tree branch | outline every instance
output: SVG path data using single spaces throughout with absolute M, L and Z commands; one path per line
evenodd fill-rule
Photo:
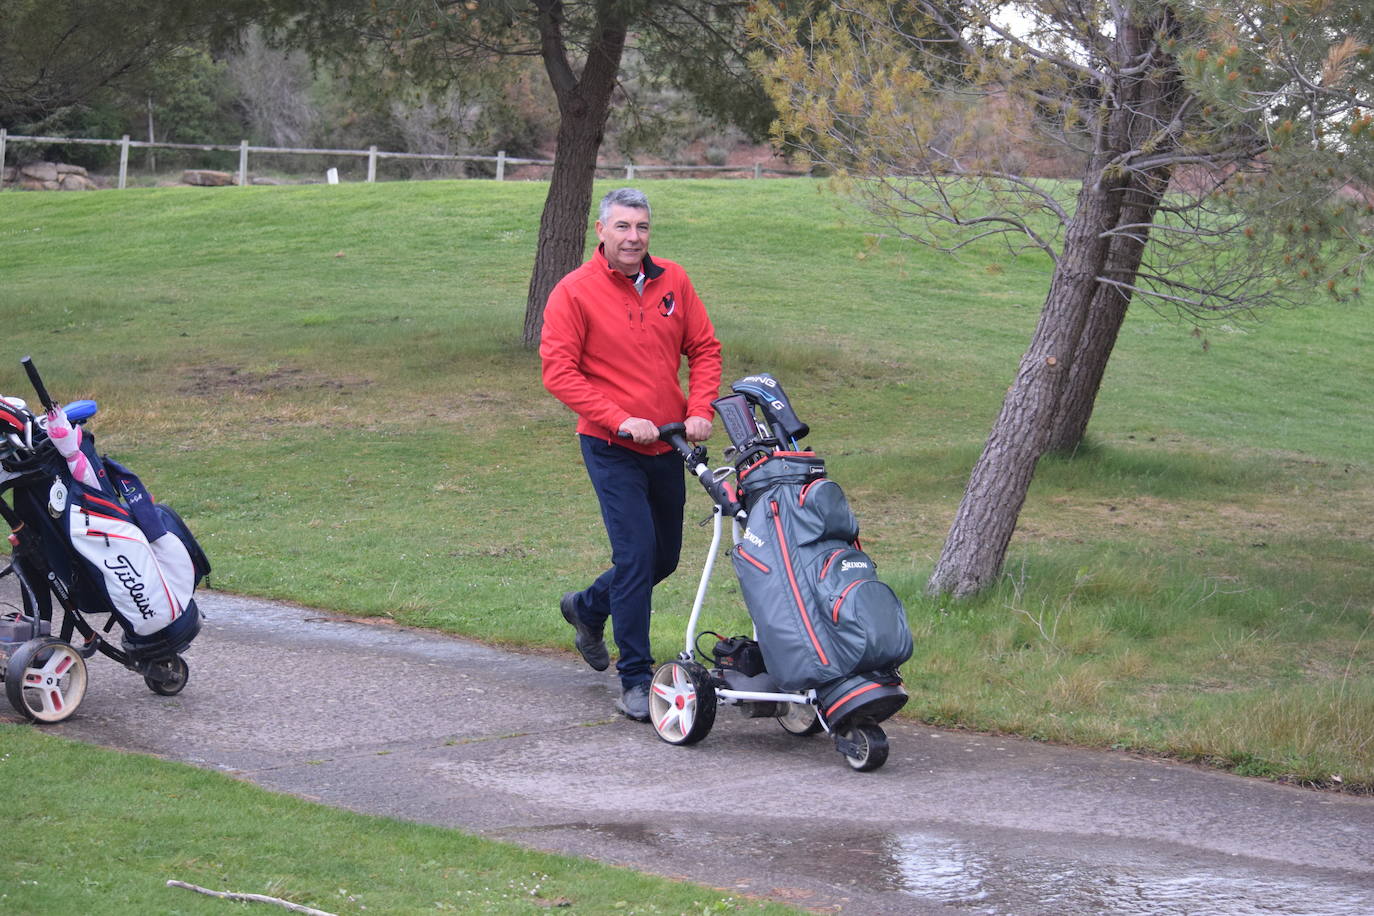
M 290 902 L 279 898 L 258 894 L 216 891 L 176 880 L 168 880 L 166 886 L 186 889 L 198 893 L 222 899 L 237 901 L 266 903 L 278 906 L 293 912 L 302 913 L 308 916 L 336 916 L 329 912 Z

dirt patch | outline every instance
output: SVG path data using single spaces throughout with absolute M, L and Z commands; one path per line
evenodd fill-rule
M 449 552 L 448 556 L 463 559 L 523 559 L 536 554 L 535 550 L 515 545 L 506 545 L 497 547 L 463 549 Z
M 1068 496 L 1055 496 L 1038 505 L 1028 505 L 1017 533 L 1047 540 L 1089 541 L 1125 529 L 1147 539 L 1168 539 L 1184 531 L 1203 536 L 1220 536 L 1235 540 L 1246 540 L 1253 547 L 1264 547 L 1277 536 L 1334 537 L 1365 539 L 1374 537 L 1368 521 L 1368 510 L 1374 503 L 1374 493 L 1364 489 L 1346 488 L 1339 491 L 1307 490 L 1270 494 L 1244 505 L 1218 502 L 1180 502 L 1142 496 L 1079 502 Z
M 313 391 L 326 390 L 343 392 L 359 390 L 370 385 L 371 381 L 360 376 L 334 376 L 298 367 L 280 367 L 264 370 L 222 365 L 189 367 L 182 372 L 183 381 L 178 389 L 184 394 L 203 397 L 238 393 L 257 395 L 286 390 L 293 391 Z

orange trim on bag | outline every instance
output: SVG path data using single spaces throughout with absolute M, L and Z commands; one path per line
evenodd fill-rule
M 800 492 L 798 505 L 800 507 L 804 506 L 807 495 L 811 488 L 820 483 L 826 482 L 829 478 L 818 478 L 811 481 L 804 486 Z
M 754 469 L 770 460 L 771 458 L 778 457 L 817 458 L 816 453 L 810 450 L 793 452 L 779 450 L 766 455 L 744 469 L 738 472 L 738 477 L 741 479 Z
M 91 494 L 82 494 L 81 499 L 100 504 L 114 510 L 127 518 L 129 513 L 122 507 L 117 504 Z
M 740 546 L 737 550 L 739 556 L 754 566 L 762 572 L 766 574 L 772 572 L 768 566 L 744 551 Z
M 877 683 L 871 683 L 847 694 L 826 710 L 826 716 L 829 717 L 839 708 L 856 697 L 869 691 L 884 686 Z
M 858 586 L 868 581 L 874 581 L 867 579 L 860 579 L 853 582 L 843 590 L 834 603 L 832 610 L 832 622 L 837 623 L 839 614 L 840 608 L 849 592 Z
M 130 524 L 129 518 L 121 518 L 108 515 L 83 507 L 80 511 L 88 517 L 97 518 L 118 522 L 124 524 Z
M 821 663 L 829 666 L 829 662 L 811 624 L 791 560 L 776 500 L 771 500 L 770 504 L 783 560 L 792 594 L 808 635 Z

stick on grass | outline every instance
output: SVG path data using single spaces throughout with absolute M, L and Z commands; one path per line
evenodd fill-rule
M 266 895 L 220 891 L 216 891 L 176 880 L 169 880 L 166 886 L 184 888 L 198 893 L 229 900 L 255 902 L 273 904 L 294 912 L 309 914 L 313 916 L 336 916 L 331 913 Z

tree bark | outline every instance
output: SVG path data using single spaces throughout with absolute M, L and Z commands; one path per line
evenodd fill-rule
M 1059 400 L 1046 451 L 1072 454 L 1077 450 L 1085 434 L 1108 363 L 1127 313 L 1131 298 L 1129 291 L 1111 284 L 1100 284 L 1089 308 L 1088 318 L 1076 347 L 1068 372 L 1068 378 Z M 1141 262 L 1149 229 L 1143 226 L 1130 234 L 1113 237 L 1107 257 L 1105 275 L 1128 282 L 1134 278 Z M 1121 225 L 1141 225 L 1153 219 L 1154 207 L 1128 206 L 1122 212 Z
M 1098 286 L 1082 336 L 1076 347 L 1046 450 L 1071 455 L 1081 446 L 1111 356 L 1132 299 L 1131 290 L 1108 282 Z M 1121 212 L 1104 267 L 1104 278 L 1128 284 L 1136 280 L 1148 242 L 1151 224 L 1170 183 L 1171 168 L 1164 167 L 1133 173 L 1125 192 Z M 1182 78 L 1175 59 L 1167 58 L 1134 85 L 1127 128 L 1127 149 L 1149 147 L 1155 156 L 1177 148 L 1177 137 L 1172 128 L 1182 100 Z M 1159 35 L 1177 34 L 1178 25 L 1166 7 L 1159 22 L 1150 24 L 1149 29 Z
M 627 5 L 611 1 L 598 4 L 598 23 L 581 75 L 576 75 L 566 55 L 561 28 L 562 3 L 558 2 L 536 2 L 541 12 L 541 54 L 559 105 L 560 115 L 556 149 L 549 190 L 541 217 L 534 267 L 530 281 L 522 337 L 523 345 L 533 348 L 539 345 L 545 305 L 554 285 L 583 261 L 595 168 L 628 31 Z
M 1078 205 L 1035 332 L 982 453 L 975 466 L 927 589 L 930 594 L 948 593 L 958 597 L 971 595 L 996 581 L 1039 457 L 1045 450 L 1073 353 L 1085 327 L 1108 244 L 1104 233 L 1115 224 L 1119 205 L 1115 189 L 1102 186 L 1090 174 L 1079 196 Z
M 1095 153 L 1089 165 L 1037 327 L 983 451 L 976 462 L 939 559 L 927 585 L 927 593 L 969 596 L 993 584 L 999 575 L 1039 458 L 1047 450 L 1063 394 L 1096 299 L 1111 247 L 1112 231 L 1120 225 L 1130 173 L 1121 158 L 1131 146 L 1143 108 L 1138 107 L 1146 77 L 1120 77 L 1104 95 Z M 1119 71 L 1145 72 L 1135 67 L 1149 52 L 1157 24 L 1128 19 L 1120 24 L 1114 43 Z
M 592 119 L 563 117 L 558 132 L 557 151 L 548 193 L 541 218 L 533 271 L 530 281 L 521 342 L 531 348 L 539 346 L 545 304 L 551 291 L 561 278 L 578 266 L 583 261 L 596 160 L 602 137 L 601 127 L 592 123 Z M 604 113 L 599 124 L 604 125 Z

